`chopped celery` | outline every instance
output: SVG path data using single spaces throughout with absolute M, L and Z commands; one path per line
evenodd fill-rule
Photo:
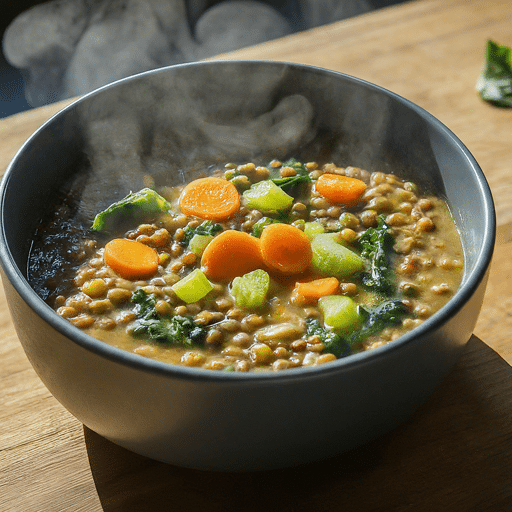
M 339 233 L 320 233 L 313 238 L 311 245 L 313 255 L 312 264 L 314 269 L 323 275 L 331 276 L 339 278 L 344 278 L 362 270 L 366 267 L 360 256 L 340 243 L 339 242 Z
M 320 223 L 315 221 L 313 222 L 307 222 L 305 223 L 304 232 L 310 241 L 312 241 L 315 236 L 326 231 L 325 230 L 324 226 Z
M 189 243 L 189 248 L 192 253 L 197 257 L 201 257 L 206 247 L 214 237 L 213 235 L 209 235 L 195 234 L 192 238 Z
M 245 191 L 242 196 L 243 200 L 245 206 L 252 209 L 256 209 L 264 213 L 281 213 L 290 209 L 294 200 L 294 198 L 285 192 L 271 180 L 264 180 L 252 185 L 250 189 Z
M 127 196 L 96 215 L 90 230 L 101 232 L 114 230 L 121 221 L 136 219 L 139 220 L 145 217 L 160 213 L 164 213 L 170 210 L 171 206 L 169 202 L 152 189 L 145 188 L 137 192 L 128 194 Z
M 358 320 L 354 313 L 353 304 L 343 312 L 347 315 L 344 319 L 349 325 L 351 316 L 354 320 L 349 333 L 338 328 L 332 327 L 328 323 L 336 324 L 336 311 L 342 314 L 343 308 L 336 304 L 337 301 L 344 301 L 347 297 L 339 296 L 329 296 L 320 299 L 319 308 L 323 304 L 325 312 L 324 314 L 327 319 L 324 318 L 325 328 L 316 318 L 308 318 L 306 322 L 307 328 L 306 335 L 318 335 L 325 346 L 325 351 L 332 353 L 338 357 L 344 357 L 351 354 L 354 348 L 360 345 L 363 340 L 380 332 L 388 326 L 400 325 L 404 316 L 407 315 L 407 309 L 401 301 L 395 300 L 383 302 L 368 310 L 359 306 L 356 311 L 359 316 Z M 328 315 L 334 315 L 334 319 Z
M 196 302 L 204 297 L 213 289 L 213 285 L 208 280 L 204 274 L 200 269 L 196 269 L 173 285 L 172 289 L 180 299 L 188 303 Z
M 270 283 L 269 275 L 265 270 L 257 269 L 240 277 L 236 277 L 233 281 L 231 289 L 231 294 L 235 300 L 237 306 L 242 309 L 252 309 L 262 306 L 265 302 Z
M 346 334 L 354 331 L 360 327 L 362 323 L 362 317 L 358 310 L 358 307 L 355 301 L 349 297 L 341 295 L 322 296 L 318 301 L 318 305 L 323 315 L 324 324 L 339 334 Z

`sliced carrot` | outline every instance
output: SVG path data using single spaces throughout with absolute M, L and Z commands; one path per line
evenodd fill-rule
M 286 274 L 291 274 L 300 273 L 306 270 L 312 259 L 312 251 L 310 242 L 304 232 L 293 226 L 282 223 L 276 223 L 265 227 L 260 238 L 261 248 L 261 252 L 264 263 L 270 268 Z
M 230 182 L 224 179 L 212 177 L 196 179 L 185 186 L 180 196 L 179 203 L 181 210 L 186 214 L 209 220 L 225 220 L 229 218 L 239 211 L 240 207 L 240 198 L 237 188 Z
M 312 272 L 311 266 L 301 273 L 287 274 L 272 269 L 267 266 L 266 269 L 271 276 L 272 280 L 280 284 L 281 286 L 290 290 L 295 286 L 295 284 L 298 280 L 303 281 L 307 281 L 323 277 Z
M 154 249 L 144 244 L 134 240 L 124 239 L 113 239 L 106 244 L 104 251 L 104 262 L 120 276 L 126 279 L 132 280 L 137 279 L 144 279 L 152 276 L 157 272 L 159 259 L 158 254 Z
M 338 279 L 334 277 L 329 277 L 325 278 L 321 278 L 306 282 L 296 282 L 292 295 L 293 301 L 299 305 L 307 305 L 316 303 L 318 299 L 324 296 L 333 295 L 338 291 L 339 283 Z
M 263 263 L 260 250 L 260 240 L 252 236 L 247 233 L 234 230 L 225 230 L 214 238 L 207 246 L 203 253 L 201 260 L 201 268 L 207 278 L 213 281 L 229 282 L 236 277 L 243 275 L 259 268 L 263 268 Z
M 367 185 L 361 180 L 341 175 L 325 173 L 318 178 L 315 185 L 316 191 L 333 203 L 338 204 L 350 204 L 355 202 L 360 199 L 367 187 Z

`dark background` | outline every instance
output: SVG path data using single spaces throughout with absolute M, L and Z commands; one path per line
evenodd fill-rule
M 23 76 L 20 70 L 12 67 L 6 60 L 2 52 L 0 52 L 0 119 L 32 108 L 27 102 L 24 95 L 24 89 Z M 35 5 L 42 3 L 48 0 L 0 0 L 0 42 L 3 38 L 3 34 L 10 23 L 17 15 Z M 282 12 L 288 18 L 296 13 L 298 8 L 298 0 L 261 0 L 272 5 Z M 403 2 L 405 0 L 370 0 L 370 2 L 376 9 L 394 4 Z M 303 29 L 300 23 L 293 25 L 293 29 L 297 31 Z M 213 5 L 222 0 L 209 0 L 208 4 Z
M 3 52 L 0 52 L 0 118 L 4 117 L 26 110 L 30 108 L 24 97 L 23 84 L 23 79 L 20 72 L 8 64 L 4 57 Z M 18 14 L 39 3 L 43 3 L 43 0 L 0 0 L 0 40 L 2 40 L 5 30 L 10 23 Z

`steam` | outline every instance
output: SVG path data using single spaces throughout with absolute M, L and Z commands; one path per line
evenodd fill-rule
M 36 107 L 62 99 L 84 94 L 113 81 L 141 72 L 165 66 L 198 60 L 284 36 L 296 31 L 314 27 L 369 11 L 374 0 L 223 0 L 51 0 L 32 7 L 13 20 L 4 35 L 2 52 L 10 63 L 23 71 L 26 83 L 25 92 L 28 102 Z
M 98 211 L 129 193 L 148 185 L 170 186 L 208 173 L 211 166 L 234 162 L 243 163 L 255 160 L 265 163 L 276 157 L 283 158 L 296 152 L 315 137 L 314 108 L 304 94 L 284 92 L 290 79 L 286 67 L 257 66 L 236 68 L 228 62 L 215 65 L 208 64 L 184 66 L 169 72 L 159 72 L 137 78 L 102 91 L 78 105 L 89 164 L 87 173 L 79 176 L 81 191 L 81 210 L 90 218 Z M 233 75 L 233 69 L 239 70 L 241 74 Z
M 240 163 L 251 162 L 265 164 L 274 158 L 283 159 L 293 157 L 321 162 L 333 161 L 342 166 L 355 166 L 369 170 L 406 175 L 417 167 L 435 169 L 439 166 L 429 144 L 428 128 L 413 111 L 381 92 L 331 73 L 278 63 L 222 61 L 190 64 L 138 76 L 94 93 L 76 106 L 88 161 L 87 171 L 80 173 L 82 208 L 91 214 L 134 191 L 146 186 L 172 186 L 208 173 L 212 166 L 221 166 L 228 162 Z M 415 181 L 428 189 L 438 176 L 434 170 L 415 176 Z
M 311 122 L 313 115 L 313 109 L 307 99 L 299 95 L 292 95 L 281 100 L 274 109 L 234 129 L 233 126 L 220 126 L 213 123 L 204 122 L 201 128 L 209 143 L 215 147 L 221 147 L 226 151 L 237 153 L 243 149 L 255 154 L 263 148 L 276 154 L 287 154 L 290 148 L 296 147 L 298 141 L 305 140 L 311 129 Z

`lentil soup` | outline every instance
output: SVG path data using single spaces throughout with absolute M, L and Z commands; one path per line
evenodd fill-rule
M 293 160 L 282 163 L 276 160 L 265 166 L 228 164 L 207 178 L 163 190 L 142 189 L 97 214 L 91 229 L 76 229 L 62 237 L 63 219 L 70 217 L 65 200 L 53 218 L 40 228 L 29 262 L 29 278 L 37 292 L 64 318 L 88 334 L 121 349 L 169 363 L 215 370 L 252 371 L 280 370 L 321 364 L 391 342 L 430 317 L 452 297 L 462 279 L 463 255 L 459 235 L 444 199 L 422 194 L 416 185 L 391 174 L 313 162 L 303 163 Z M 59 258 L 48 256 L 55 249 Z

